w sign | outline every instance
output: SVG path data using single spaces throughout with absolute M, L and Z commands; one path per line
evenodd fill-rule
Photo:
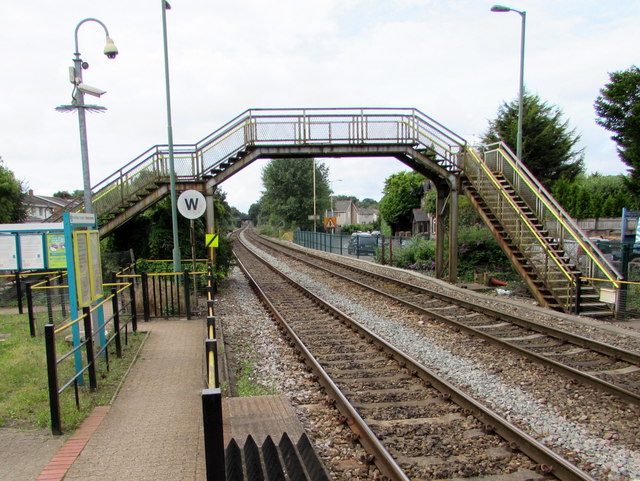
M 195 219 L 200 217 L 206 210 L 206 204 L 205 197 L 200 192 L 193 190 L 187 190 L 180 195 L 177 202 L 178 211 L 187 219 Z

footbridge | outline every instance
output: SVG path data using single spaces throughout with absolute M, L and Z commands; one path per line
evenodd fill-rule
M 204 193 L 208 203 L 212 204 L 215 188 L 256 160 L 282 158 L 394 157 L 434 182 L 437 192 L 436 270 L 438 277 L 456 281 L 458 256 L 458 194 L 467 195 L 535 297 L 541 305 L 567 312 L 611 314 L 613 304 L 601 302 L 601 288 L 616 289 L 621 276 L 594 244 L 588 239 L 546 190 L 504 144 L 500 143 L 478 149 L 470 147 L 464 139 L 417 109 L 252 109 L 244 112 L 195 144 L 174 145 L 174 165 L 177 190 L 195 189 Z M 92 188 L 93 211 L 98 215 L 101 236 L 106 236 L 169 194 L 169 153 L 167 145 L 156 145 L 121 168 Z M 207 230 L 213 232 L 213 208 L 207 208 Z M 74 210 L 83 211 L 80 203 Z

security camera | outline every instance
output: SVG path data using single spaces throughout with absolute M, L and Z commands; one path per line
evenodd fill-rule
M 105 93 L 107 92 L 105 91 L 100 89 L 83 83 L 79 83 L 77 87 L 81 92 L 94 96 L 99 97 Z
M 110 37 L 107 37 L 106 46 L 105 44 L 104 53 L 109 59 L 114 59 L 117 55 L 118 54 L 118 50 L 113 41 Z

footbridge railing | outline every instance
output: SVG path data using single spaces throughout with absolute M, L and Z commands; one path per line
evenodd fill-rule
M 177 182 L 201 181 L 209 176 L 215 166 L 225 166 L 224 162 L 231 157 L 256 147 L 272 145 L 283 146 L 310 145 L 386 145 L 399 144 L 408 145 L 427 153 L 447 171 L 461 171 L 465 143 L 463 139 L 419 110 L 410 108 L 357 108 L 311 109 L 252 109 L 244 112 L 195 144 L 180 144 L 174 146 L 174 166 Z M 92 188 L 93 209 L 98 215 L 109 213 L 136 198 L 143 197 L 169 179 L 169 153 L 167 145 L 156 145 L 117 170 Z M 80 202 L 73 210 L 80 211 L 84 208 Z
M 482 189 L 490 189 L 483 194 L 489 197 L 501 198 L 500 203 L 511 218 L 515 215 L 519 219 L 517 223 L 502 219 L 501 224 L 506 228 L 515 226 L 517 232 L 511 232 L 515 237 L 533 241 L 528 245 L 538 245 L 530 248 L 530 253 L 538 269 L 543 269 L 542 278 L 550 280 L 554 278 L 563 278 L 567 280 L 565 298 L 567 303 L 572 303 L 578 280 L 568 269 L 560 258 L 559 252 L 564 252 L 579 270 L 583 279 L 596 278 L 608 281 L 611 288 L 618 288 L 621 275 L 589 238 L 585 235 L 571 218 L 544 187 L 517 158 L 504 143 L 500 142 L 486 146 L 482 154 L 476 154 L 471 148 L 465 158 L 464 171 L 468 178 Z M 519 198 L 523 200 L 535 215 L 537 220 L 544 226 L 545 234 L 541 235 L 516 205 L 509 204 L 509 195 L 500 196 L 501 186 L 495 181 L 495 174 L 503 176 L 509 183 Z M 566 305 L 564 310 L 571 311 L 571 305 Z

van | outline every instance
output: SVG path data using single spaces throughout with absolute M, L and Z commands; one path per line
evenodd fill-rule
M 363 255 L 371 255 L 375 254 L 375 250 L 378 244 L 378 237 L 367 233 L 353 233 L 349 241 L 348 248 L 348 254 Z

